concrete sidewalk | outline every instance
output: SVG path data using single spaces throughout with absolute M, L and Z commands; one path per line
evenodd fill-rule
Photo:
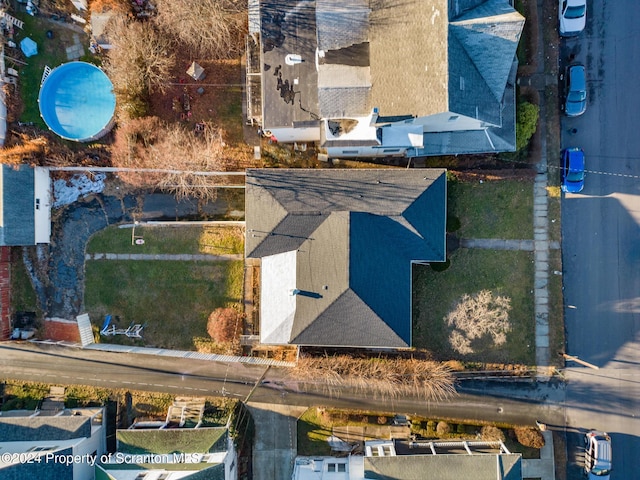
M 468 239 L 462 238 L 460 241 L 460 246 L 464 248 L 473 248 L 497 250 L 511 250 L 534 251 L 536 250 L 536 245 L 535 240 L 522 240 L 492 239 Z M 548 245 L 548 249 L 560 249 L 560 243 L 552 240 Z
M 543 480 L 555 480 L 554 451 L 553 437 L 552 432 L 548 430 L 541 432 L 545 440 L 545 444 L 540 453 L 540 459 L 522 459 L 522 474 L 523 478 L 539 478 Z
M 85 260 L 115 260 L 152 261 L 156 260 L 167 261 L 237 261 L 244 258 L 242 254 L 223 254 L 219 255 L 207 254 L 126 254 L 104 253 L 89 253 L 85 255 Z

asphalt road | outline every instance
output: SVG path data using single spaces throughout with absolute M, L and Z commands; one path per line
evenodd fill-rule
M 21 343 L 1 343 L 0 348 L 0 377 L 55 383 L 92 385 L 110 388 L 125 388 L 190 395 L 226 396 L 256 403 L 307 406 L 318 405 L 391 411 L 408 414 L 433 415 L 456 418 L 502 421 L 508 423 L 533 425 L 535 419 L 540 419 L 547 423 L 561 425 L 564 419 L 564 387 L 562 383 L 539 384 L 525 381 L 507 385 L 495 383 L 469 381 L 459 385 L 459 395 L 441 402 L 409 397 L 399 398 L 377 398 L 369 393 L 347 388 L 335 388 L 329 390 L 314 383 L 312 379 L 302 384 L 292 382 L 287 376 L 287 370 L 247 364 L 240 365 L 180 358 L 168 358 L 77 349 L 52 345 Z
M 247 364 L 235 364 L 168 357 L 163 357 L 128 354 L 83 350 L 52 345 L 35 345 L 27 343 L 1 343 L 0 348 L 0 378 L 7 378 L 54 383 L 87 385 L 111 388 L 129 388 L 134 390 L 151 391 L 198 396 L 228 396 L 239 399 L 245 399 L 256 383 L 265 373 L 266 367 Z
M 584 116 L 562 121 L 563 147 L 578 146 L 585 150 L 587 174 L 585 188 L 581 194 L 565 194 L 562 205 L 564 289 L 567 353 L 600 367 L 599 372 L 577 367 L 568 371 L 567 422 L 580 433 L 592 428 L 604 429 L 612 435 L 614 470 L 611 479 L 637 478 L 640 467 L 639 442 L 640 428 L 635 417 L 640 413 L 640 370 L 640 163 L 640 95 L 636 82 L 640 75 L 640 2 L 622 2 L 611 0 L 588 1 L 587 30 L 577 38 L 564 40 L 561 45 L 561 68 L 571 60 L 585 64 L 587 73 L 588 107 Z M 570 459 L 574 453 L 569 478 L 579 478 L 580 440 L 578 435 L 570 439 Z

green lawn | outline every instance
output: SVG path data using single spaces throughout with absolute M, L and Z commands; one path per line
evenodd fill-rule
M 489 180 L 482 183 L 457 181 L 448 183 L 448 214 L 457 217 L 461 223 L 460 229 L 454 233 L 463 238 L 486 238 L 533 239 L 533 185 L 531 181 L 523 180 Z
M 11 267 L 11 307 L 14 312 L 23 311 L 38 312 L 38 307 L 36 294 L 27 271 L 20 255 L 16 255 L 14 251 Z
M 32 122 L 43 128 L 47 128 L 40 116 L 38 102 L 39 87 L 45 65 L 53 69 L 63 63 L 69 62 L 66 56 L 66 47 L 73 44 L 73 35 L 75 31 L 50 21 L 44 17 L 34 17 L 22 12 L 16 12 L 14 16 L 24 22 L 23 30 L 15 29 L 16 36 L 15 40 L 17 44 L 27 36 L 32 38 L 38 45 L 38 54 L 25 60 L 27 64 L 14 66 L 19 72 L 20 89 L 24 106 L 24 110 L 20 119 L 25 122 Z M 77 33 L 87 52 L 87 34 Z M 91 56 L 84 56 L 81 60 L 96 63 L 96 59 Z M 53 32 L 53 38 L 49 39 L 45 34 L 49 30 Z M 7 60 L 8 66 L 13 66 L 11 61 Z M 7 55 L 12 56 L 8 51 Z
M 497 251 L 473 249 L 459 249 L 451 257 L 451 266 L 443 272 L 435 272 L 429 266 L 415 265 L 413 271 L 413 347 L 431 350 L 440 359 L 456 358 L 469 361 L 519 363 L 531 365 L 535 364 L 535 334 L 533 284 L 534 273 L 533 256 L 532 252 L 516 251 Z M 449 331 L 444 318 L 464 293 L 471 295 L 485 289 L 489 290 L 495 295 L 507 296 L 511 301 L 511 310 L 509 316 L 512 330 L 507 335 L 507 343 L 501 346 L 488 346 L 464 357 L 451 350 L 448 340 Z
M 323 420 L 317 415 L 317 408 L 313 407 L 307 410 L 298 420 L 297 425 L 297 447 L 299 455 L 321 455 L 323 456 L 330 455 L 331 450 L 327 440 L 332 434 L 331 425 L 323 425 Z
M 137 226 L 134 233 L 132 228 L 120 228 L 113 226 L 99 232 L 92 237 L 87 245 L 87 253 L 127 253 L 162 254 L 242 254 L 244 247 L 244 235 L 243 228 L 238 226 Z M 144 245 L 132 245 L 132 235 L 144 239 Z
M 143 335 L 145 345 L 169 348 L 194 350 L 198 337 L 208 337 L 206 329 L 208 315 L 216 308 L 227 306 L 239 306 L 242 299 L 243 261 L 209 262 L 144 261 L 125 261 L 97 260 L 86 262 L 85 299 L 86 309 L 95 324 L 101 326 L 105 313 L 120 317 L 120 325 L 126 328 L 132 323 L 146 324 Z

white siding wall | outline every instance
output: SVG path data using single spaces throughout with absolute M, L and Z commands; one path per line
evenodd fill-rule
M 44 243 L 46 244 L 50 243 L 51 227 L 51 203 L 52 193 L 51 182 L 48 169 L 41 167 L 35 167 L 34 170 L 34 218 L 35 240 L 36 244 Z
M 438 132 L 462 130 L 475 130 L 484 128 L 483 124 L 484 123 L 478 120 L 451 112 L 445 112 L 423 117 L 419 117 L 413 120 L 413 124 L 422 124 L 425 132 Z
M 274 135 L 278 142 L 284 143 L 303 142 L 315 142 L 320 140 L 320 127 L 295 128 L 291 127 L 280 127 L 276 128 L 264 129 L 270 131 Z

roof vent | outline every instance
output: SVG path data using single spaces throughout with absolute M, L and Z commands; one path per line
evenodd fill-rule
M 285 58 L 285 63 L 288 65 L 292 66 L 303 62 L 303 60 L 301 56 L 297 54 L 287 54 Z

